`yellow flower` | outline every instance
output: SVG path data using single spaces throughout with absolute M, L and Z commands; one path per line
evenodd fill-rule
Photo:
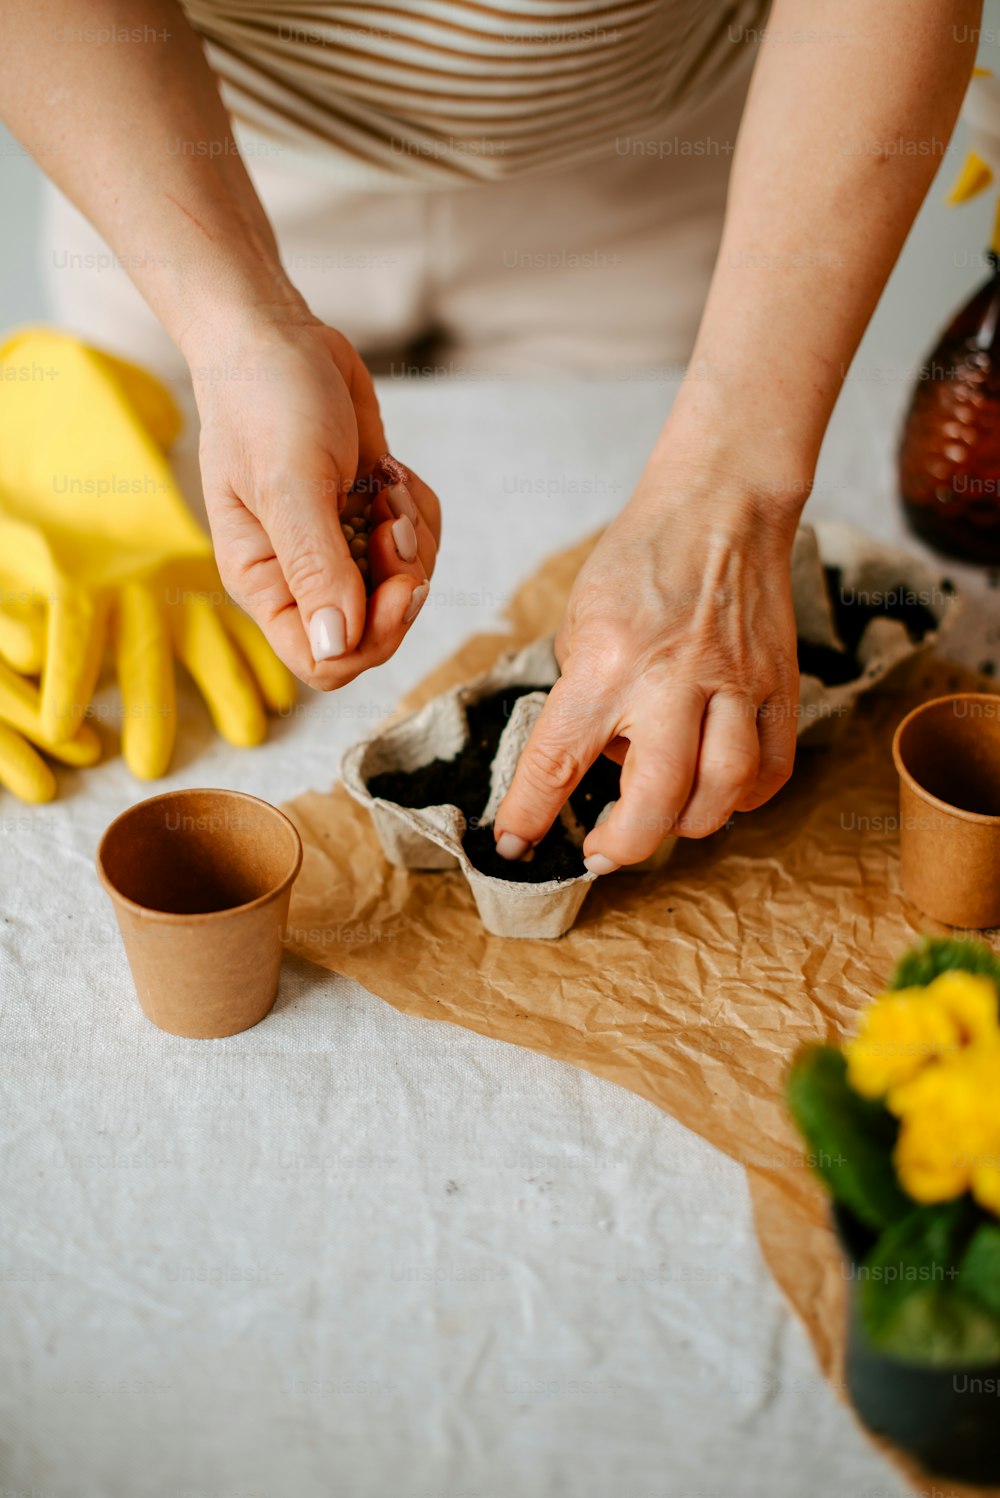
M 879 996 L 864 1014 L 857 1035 L 845 1048 L 848 1066 L 848 1080 L 853 1089 L 864 1097 L 880 1098 L 892 1088 L 918 1074 L 928 1062 L 957 1049 L 960 1043 L 958 1029 L 950 1015 L 925 997 L 926 990 L 910 989 Z
M 898 1117 L 911 1116 L 918 1114 L 932 1114 L 944 1105 L 945 1100 L 953 1090 L 953 1073 L 946 1065 L 939 1065 L 932 1067 L 925 1067 L 916 1074 L 894 1085 L 887 1094 L 885 1100 L 887 1108 Z M 953 1053 L 953 1059 L 957 1059 L 958 1051 Z
M 930 1203 L 953 1199 L 969 1189 L 985 1208 L 1000 1212 L 1000 1040 L 968 1046 L 952 1058 L 930 1067 L 893 1090 L 887 1099 L 890 1109 L 902 1119 L 894 1157 L 897 1173 L 906 1192 L 918 1202 Z
M 953 970 L 942 974 L 923 990 L 924 994 L 948 1013 L 958 1027 L 963 1044 L 988 1043 L 1000 1039 L 1000 1011 L 996 986 L 991 978 L 958 970 Z
M 972 1175 L 972 1193 L 982 1207 L 1000 1217 L 1000 1163 L 987 1164 L 977 1166 Z
M 888 992 L 878 996 L 863 1015 L 857 1035 L 845 1046 L 850 1086 L 864 1097 L 879 1098 L 922 1074 L 929 1062 L 938 1062 L 972 1044 L 1000 1040 L 997 991 L 991 979 L 957 970 L 939 975 L 929 986 Z
M 893 1161 L 901 1184 L 912 1200 L 927 1204 L 951 1200 L 969 1191 L 983 1207 L 1000 1215 L 1000 1003 L 994 980 L 959 970 L 943 973 L 927 986 L 887 992 L 877 997 L 862 1017 L 856 1036 L 845 1046 L 850 1086 L 864 1097 L 884 1099 L 887 1108 L 901 1120 Z
M 963 1167 L 952 1144 L 932 1118 L 922 1115 L 917 1115 L 904 1122 L 894 1155 L 895 1167 L 904 1190 L 915 1201 L 926 1204 L 950 1200 L 963 1194 L 969 1188 L 969 1171 Z

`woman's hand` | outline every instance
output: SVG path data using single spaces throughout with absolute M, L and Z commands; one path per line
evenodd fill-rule
M 407 482 L 382 490 L 373 501 L 368 555 L 372 593 L 370 598 L 341 531 L 340 516 L 352 484 L 365 479 L 388 446 L 369 372 L 348 340 L 302 311 L 285 309 L 277 316 L 250 319 L 236 337 L 185 342 L 202 423 L 200 454 L 206 504 L 221 577 L 229 593 L 258 623 L 279 657 L 306 683 L 322 691 L 338 687 L 394 653 L 427 596 L 440 532 L 440 506 L 434 493 L 407 469 Z
M 204 49 L 178 0 L 145 0 L 139 11 L 149 45 L 117 47 L 53 46 L 53 36 L 71 37 L 85 21 L 96 30 L 120 26 L 120 7 L 107 0 L 52 0 L 43 17 L 29 0 L 9 0 L 22 61 L 0 48 L 0 97 L 8 121 L 127 266 L 139 289 L 190 364 L 202 422 L 202 475 L 220 572 L 229 591 L 259 623 L 277 653 L 301 679 L 322 690 L 337 687 L 393 653 L 424 599 L 435 558 L 440 511 L 435 496 L 415 476 L 376 497 L 369 547 L 371 599 L 343 541 L 337 513 L 351 485 L 364 478 L 387 447 L 369 375 L 347 340 L 312 317 L 282 266 L 276 238 L 240 155 Z M 46 101 L 57 93 L 66 106 L 58 122 Z M 92 170 L 96 145 L 102 150 L 102 171 Z
M 621 796 L 607 820 L 590 832 L 583 846 L 588 869 L 600 874 L 646 859 L 668 833 L 701 838 L 723 826 L 734 810 L 751 810 L 769 799 L 787 781 L 794 760 L 798 678 L 790 574 L 795 515 L 747 494 L 730 478 L 716 485 L 703 475 L 670 474 L 669 488 L 662 473 L 646 475 L 624 512 L 609 528 L 578 576 L 555 648 L 562 672 L 521 757 L 514 781 L 495 818 L 498 851 L 515 859 L 542 838 L 581 777 L 603 750 L 622 764 Z

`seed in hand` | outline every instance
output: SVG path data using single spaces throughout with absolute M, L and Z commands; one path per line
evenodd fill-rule
M 341 521 L 341 529 L 349 550 L 364 580 L 367 593 L 372 592 L 368 551 L 370 534 L 372 529 L 371 500 L 363 502 L 362 496 L 377 494 L 385 487 L 405 481 L 407 471 L 387 452 L 378 459 L 369 476 L 355 483 L 348 495 L 347 513 Z M 358 508 L 352 508 L 351 499 Z
M 365 512 L 352 515 L 350 521 L 345 520 L 341 521 L 341 528 L 351 556 L 357 565 L 365 582 L 367 591 L 371 593 L 370 574 L 367 554 L 371 527 L 370 505 Z

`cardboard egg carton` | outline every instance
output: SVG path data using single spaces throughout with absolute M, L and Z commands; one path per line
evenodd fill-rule
M 449 689 L 416 712 L 381 729 L 346 752 L 342 766 L 343 781 L 350 794 L 370 811 L 386 857 L 395 865 L 416 870 L 460 870 L 468 882 L 485 928 L 500 937 L 557 938 L 572 927 L 595 876 L 586 872 L 570 879 L 527 884 L 490 876 L 475 868 L 462 845 L 466 818 L 454 804 L 409 808 L 370 794 L 371 779 L 388 771 L 413 772 L 434 760 L 458 757 L 469 738 L 467 706 L 506 688 L 530 686 L 551 687 L 559 673 L 551 635 L 503 657 L 489 670 L 468 683 Z M 880 544 L 845 525 L 823 524 L 799 529 L 793 554 L 792 583 L 798 634 L 811 644 L 841 650 L 823 564 L 841 569 L 841 587 L 863 598 L 903 586 L 920 599 L 934 616 L 938 626 L 916 645 L 900 622 L 876 618 L 866 627 L 856 651 L 863 672 L 855 681 L 829 687 L 814 677 L 802 676 L 797 730 L 801 743 L 828 743 L 840 732 L 857 699 L 923 650 L 933 647 L 958 604 L 924 563 L 903 551 Z M 513 778 L 518 759 L 544 706 L 546 691 L 533 691 L 516 700 L 494 757 L 480 822 L 490 826 Z M 628 871 L 632 873 L 663 867 L 677 840 L 668 836 L 652 859 Z M 567 805 L 560 816 L 570 840 L 580 847 L 586 832 Z M 596 820 L 602 821 L 614 803 L 609 803 Z
M 459 754 L 468 739 L 467 706 L 507 687 L 552 685 L 559 674 L 551 636 L 501 658 L 493 668 L 467 684 L 450 689 L 413 714 L 391 724 L 346 752 L 341 773 L 348 792 L 370 811 L 385 854 L 395 865 L 418 870 L 460 869 L 467 880 L 486 929 L 500 936 L 558 938 L 571 927 L 595 876 L 585 872 L 572 880 L 520 883 L 486 875 L 472 865 L 461 841 L 466 828 L 464 815 L 453 804 L 411 809 L 369 794 L 368 781 L 389 770 L 410 772 L 436 759 L 449 759 Z M 490 824 L 513 776 L 521 752 L 544 705 L 546 693 L 538 690 L 519 697 L 503 730 L 492 767 L 482 820 Z M 562 815 L 570 836 L 582 844 L 583 830 L 573 826 L 568 812 Z
M 935 647 L 956 619 L 962 603 L 952 587 L 922 559 L 901 548 L 882 543 L 844 522 L 820 522 L 800 527 L 793 550 L 792 587 L 797 633 L 803 641 L 837 650 L 844 648 L 838 634 L 823 568 L 839 568 L 841 593 L 863 603 L 872 603 L 903 590 L 909 601 L 922 604 L 937 623 L 919 642 L 913 641 L 902 621 L 881 617 L 870 620 L 854 650 L 862 671 L 856 679 L 834 686 L 804 673 L 800 679 L 797 735 L 800 747 L 818 747 L 833 742 L 844 729 L 859 698 L 892 677 L 901 685 L 900 676 L 919 668 L 920 658 Z

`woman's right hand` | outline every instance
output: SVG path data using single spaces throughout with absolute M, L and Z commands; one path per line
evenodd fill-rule
M 745 477 L 697 463 L 691 466 L 660 453 L 651 461 L 624 511 L 607 529 L 577 576 L 554 648 L 562 671 L 521 755 L 512 784 L 496 814 L 494 829 L 500 856 L 517 859 L 541 841 L 587 770 L 603 752 L 622 766 L 621 793 L 608 817 L 590 830 L 583 845 L 586 867 L 600 875 L 649 858 L 668 834 L 701 839 L 721 829 L 734 811 L 751 811 L 772 797 L 792 773 L 798 717 L 798 678 L 790 564 L 798 506 L 755 491 Z M 747 447 L 741 455 L 749 474 L 752 461 Z
M 285 309 L 271 317 L 250 316 L 237 334 L 220 339 L 216 327 L 185 341 L 202 425 L 200 455 L 205 498 L 221 579 L 230 594 L 256 621 L 277 654 L 303 682 L 323 692 L 340 686 L 393 655 L 428 594 L 440 532 L 440 508 L 436 495 L 408 469 L 405 483 L 382 490 L 373 501 L 369 554 L 371 597 L 341 531 L 340 514 L 352 484 L 365 479 L 388 447 L 370 375 L 351 342 L 304 311 Z

